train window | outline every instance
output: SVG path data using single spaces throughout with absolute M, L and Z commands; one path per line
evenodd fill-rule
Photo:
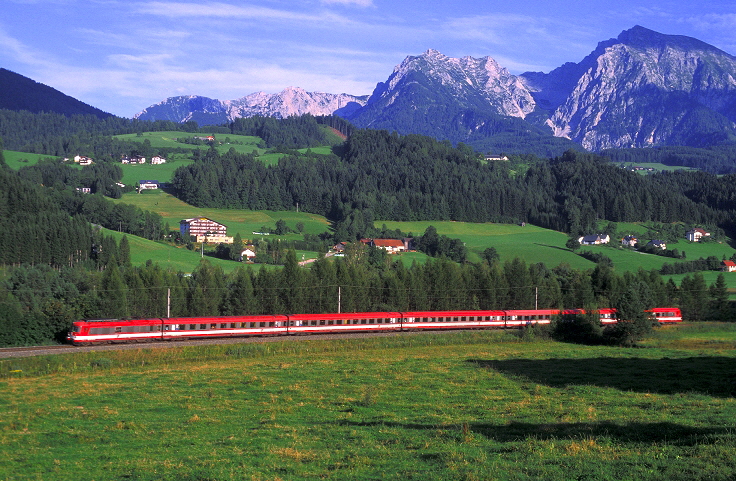
M 344 320 L 339 319 L 335 321 L 335 324 L 338 325 L 342 325 L 343 321 Z
M 236 328 L 236 323 L 231 323 L 230 326 L 230 328 L 234 328 L 232 329 Z
M 220 329 L 221 327 L 222 329 L 227 328 L 227 323 L 221 323 L 220 325 Z
M 121 333 L 122 331 L 122 327 L 118 326 L 116 327 L 115 328 L 115 333 Z

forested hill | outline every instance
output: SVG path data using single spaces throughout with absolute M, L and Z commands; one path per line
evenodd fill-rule
M 0 67 L 0 84 L 2 88 L 0 92 L 0 109 L 19 111 L 23 110 L 36 113 L 45 112 L 55 112 L 66 116 L 79 115 L 93 115 L 98 118 L 106 118 L 112 115 L 82 102 L 46 85 L 38 83 L 31 79 Z
M 524 176 L 513 176 L 505 163 L 482 163 L 472 149 L 462 145 L 455 149 L 448 143 L 417 135 L 400 136 L 383 131 L 357 130 L 336 156 L 293 155 L 283 158 L 277 166 L 267 167 L 253 157 L 232 152 L 222 155 L 212 151 L 201 161 L 176 171 L 173 181 L 182 200 L 200 207 L 222 207 L 282 210 L 295 208 L 323 215 L 339 223 L 356 211 L 362 211 L 362 219 L 413 220 L 450 220 L 480 222 L 527 222 L 562 231 L 581 232 L 592 229 L 598 220 L 623 221 L 683 221 L 689 223 L 727 225 L 733 217 L 736 183 L 731 176 L 720 178 L 706 173 L 667 173 L 643 177 L 616 167 L 595 155 L 569 151 L 551 162 L 533 165 Z M 361 229 L 349 229 L 349 234 L 359 235 Z

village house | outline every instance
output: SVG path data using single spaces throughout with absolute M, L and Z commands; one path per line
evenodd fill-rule
M 241 253 L 240 257 L 240 261 L 252 262 L 256 255 L 252 247 L 251 247 L 244 249 Z
M 700 242 L 702 237 L 706 237 L 711 235 L 710 233 L 701 228 L 694 228 L 686 232 L 686 239 L 691 242 Z
M 736 271 L 736 264 L 734 261 L 728 260 L 723 260 L 721 263 L 721 271 L 726 272 L 732 272 Z
M 509 160 L 507 156 L 503 155 L 485 155 L 485 160 L 488 161 L 507 161 Z
M 138 190 L 139 192 L 144 190 L 153 189 L 158 189 L 159 187 L 159 182 L 156 180 L 140 180 L 139 182 L 139 186 Z
M 665 241 L 655 239 L 650 241 L 647 244 L 647 246 L 652 246 L 656 248 L 658 248 L 662 250 L 666 250 L 667 247 Z
M 94 163 L 92 158 L 78 155 L 74 157 L 74 162 L 79 164 L 83 166 L 92 165 L 90 164 Z
M 141 156 L 122 156 L 121 161 L 121 163 L 126 164 L 145 164 L 146 160 L 146 158 Z
M 153 156 L 151 159 L 151 164 L 156 165 L 166 163 L 166 159 L 160 156 Z
M 631 247 L 635 247 L 638 242 L 638 240 L 635 236 L 631 235 L 627 235 L 621 239 L 621 244 L 624 246 Z
M 607 234 L 594 234 L 592 235 L 581 236 L 577 241 L 582 245 L 593 245 L 606 244 L 610 242 L 610 236 Z
M 397 239 L 373 239 L 371 243 L 372 246 L 383 249 L 392 254 L 406 251 L 406 247 L 404 241 Z

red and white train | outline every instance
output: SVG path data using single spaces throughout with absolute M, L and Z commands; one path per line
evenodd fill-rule
M 288 335 L 302 335 L 322 333 L 342 333 L 458 329 L 493 329 L 516 328 L 538 324 L 549 324 L 554 316 L 562 314 L 584 314 L 582 309 L 563 310 L 543 309 L 537 310 L 439 311 L 342 313 L 216 317 L 160 318 L 128 320 L 82 320 L 74 322 L 67 339 L 75 345 L 156 341 L 198 338 Z M 653 321 L 660 324 L 682 322 L 681 309 L 674 307 L 647 309 Z M 617 323 L 615 309 L 606 308 L 598 310 L 602 326 Z

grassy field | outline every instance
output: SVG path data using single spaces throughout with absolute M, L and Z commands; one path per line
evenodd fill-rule
M 159 213 L 169 223 L 172 228 L 178 228 L 180 220 L 200 216 L 204 216 L 226 225 L 228 229 L 228 235 L 234 236 L 238 231 L 244 239 L 253 239 L 253 232 L 261 232 L 262 227 L 274 228 L 277 220 L 283 219 L 291 229 L 295 229 L 297 221 L 304 223 L 304 233 L 319 234 L 328 229 L 328 222 L 324 217 L 314 214 L 292 211 L 254 211 L 231 209 L 201 208 L 194 207 L 161 190 L 151 190 L 140 193 L 129 193 L 122 196 L 117 202 L 135 205 L 141 208 Z M 290 234 L 280 237 L 284 239 L 300 239 L 304 237 L 300 234 Z
M 435 226 L 439 234 L 462 239 L 469 251 L 469 261 L 478 262 L 484 249 L 494 247 L 500 255 L 502 263 L 519 256 L 529 264 L 543 261 L 549 268 L 565 263 L 574 268 L 585 269 L 592 268 L 596 265 L 564 247 L 568 238 L 566 234 L 530 225 L 523 226 L 508 224 L 422 221 L 416 222 L 376 221 L 376 226 L 386 225 L 390 229 L 400 229 L 405 233 L 421 235 L 429 225 Z M 277 220 L 282 219 L 293 229 L 298 221 L 304 224 L 304 233 L 319 234 L 329 229 L 329 224 L 325 218 L 317 215 L 292 211 L 251 211 L 227 209 L 203 209 L 191 207 L 163 190 L 126 194 L 117 201 L 132 204 L 161 214 L 175 229 L 181 219 L 199 216 L 209 217 L 228 226 L 229 236 L 240 232 L 242 239 L 255 240 L 260 236 L 251 233 L 261 232 L 263 227 L 273 228 Z M 658 269 L 665 263 L 682 262 L 675 259 L 637 252 L 616 246 L 586 246 L 582 249 L 601 253 L 611 258 L 617 272 Z M 711 256 L 730 258 L 736 251 L 726 243 L 690 243 L 684 240 L 669 246 L 687 254 L 686 260 Z M 143 262 L 148 258 L 160 263 L 168 262 L 171 254 L 166 250 L 157 249 L 142 254 Z M 398 257 L 408 266 L 415 262 L 426 262 L 427 256 L 421 253 L 406 253 Z M 646 232 L 642 225 L 620 223 L 618 229 L 634 232 Z M 706 280 L 709 284 L 715 281 L 718 272 L 706 272 Z M 293 233 L 280 237 L 287 240 L 296 240 L 302 238 L 300 234 Z M 736 275 L 727 277 L 729 288 L 736 288 Z M 678 282 L 684 276 L 675 276 Z M 307 258 L 317 255 L 306 253 Z M 184 270 L 189 272 L 194 266 Z
M 409 337 L 296 342 L 288 341 L 222 346 L 87 353 L 0 361 L 0 479 L 63 480 L 121 479 L 154 480 L 288 479 L 475 480 L 732 480 L 736 474 L 736 336 L 735 325 L 709 324 L 671 327 L 660 330 L 644 349 L 579 346 L 545 341 L 523 341 L 511 332 L 425 334 Z
M 59 159 L 53 156 L 21 152 L 4 150 L 2 152 L 6 162 L 11 169 L 16 170 L 20 169 L 22 167 L 34 165 L 43 159 L 51 158 L 52 159 Z

